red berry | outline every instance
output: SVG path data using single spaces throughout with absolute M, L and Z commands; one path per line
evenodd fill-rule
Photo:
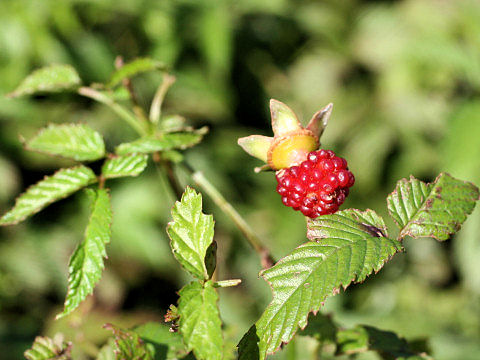
M 337 157 L 333 151 L 320 149 L 309 153 L 306 160 L 300 164 L 277 172 L 276 177 L 278 184 L 277 191 L 282 197 L 282 201 L 285 205 L 300 211 L 306 216 L 313 218 L 326 214 L 330 214 L 335 213 L 348 195 L 349 191 L 349 187 L 353 186 L 355 179 L 354 175 L 348 170 L 347 163 L 343 158 Z

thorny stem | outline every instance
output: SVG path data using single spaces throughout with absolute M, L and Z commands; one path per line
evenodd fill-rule
M 251 245 L 261 258 L 261 263 L 263 268 L 270 268 L 275 262 L 266 247 L 264 247 L 260 239 L 243 218 L 231 205 L 215 187 L 203 174 L 201 171 L 197 171 L 190 167 L 188 164 L 184 163 L 186 168 L 190 173 L 193 180 L 198 185 L 206 192 L 215 203 L 218 206 L 228 215 L 243 234 Z
M 109 107 L 135 130 L 138 134 L 142 136 L 146 135 L 146 131 L 143 126 L 139 123 L 136 117 L 129 111 L 122 106 L 100 92 L 92 88 L 88 87 L 80 87 L 78 90 L 78 94 L 90 98 L 106 105 Z
M 151 122 L 154 124 L 158 123 L 160 119 L 162 103 L 168 90 L 173 84 L 176 80 L 175 76 L 171 75 L 167 73 L 164 73 L 163 81 L 158 88 L 155 94 L 151 104 L 150 113 L 149 117 Z

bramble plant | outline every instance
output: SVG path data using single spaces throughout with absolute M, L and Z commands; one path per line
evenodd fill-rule
M 306 217 L 306 242 L 275 263 L 266 247 L 241 216 L 203 175 L 187 163 L 180 151 L 198 144 L 206 133 L 206 129 L 194 129 L 186 125 L 184 117 L 162 115 L 163 98 L 175 79 L 161 63 L 147 58 L 135 60 L 126 64 L 118 57 L 115 71 L 107 83 L 83 86 L 76 70 L 67 65 L 55 65 L 35 71 L 20 84 L 10 97 L 69 91 L 105 104 L 138 134 L 138 139 L 116 145 L 112 153 L 107 150 L 102 136 L 86 124 L 49 124 L 24 143 L 25 149 L 75 160 L 79 165 L 60 169 L 29 188 L 18 197 L 13 208 L 0 218 L 1 226 L 17 224 L 56 201 L 84 189 L 90 204 L 90 215 L 83 240 L 72 254 L 68 268 L 68 286 L 63 310 L 56 318 L 68 316 L 93 292 L 101 277 L 111 235 L 110 227 L 114 219 L 111 208 L 111 191 L 107 185 L 116 178 L 138 176 L 145 170 L 151 160 L 168 181 L 179 199 L 173 206 L 167 230 L 174 257 L 193 280 L 179 291 L 178 305 L 172 305 L 164 319 L 171 324 L 151 322 L 129 329 L 110 324 L 103 326 L 114 335 L 97 354 L 97 359 L 172 359 L 195 358 L 200 360 L 241 359 L 264 359 L 292 340 L 296 334 L 312 337 L 319 343 L 313 357 L 349 355 L 353 357 L 367 350 L 376 351 L 383 359 L 429 359 L 426 349 L 413 345 L 394 333 L 360 325 L 347 329 L 340 326 L 329 316 L 318 313 L 327 298 L 379 271 L 397 253 L 402 252 L 404 238 L 431 237 L 439 241 L 447 240 L 458 231 L 479 198 L 479 189 L 474 185 L 442 172 L 431 184 L 412 177 L 400 180 L 387 199 L 387 209 L 399 229 L 387 229 L 384 220 L 373 210 L 346 209 L 337 211 L 355 180 L 345 161 L 329 150 L 320 149 L 320 140 L 332 111 L 332 104 L 317 112 L 304 129 L 292 110 L 280 101 L 270 101 L 274 138 L 256 135 L 240 139 L 239 144 L 250 154 L 268 163 L 256 170 L 276 170 L 277 188 L 284 204 L 302 212 Z M 263 269 L 260 274 L 271 287 L 273 298 L 258 320 L 235 346 L 224 339 L 218 301 L 218 289 L 241 284 L 241 279 L 217 280 L 215 274 L 217 245 L 214 239 L 214 217 L 202 213 L 202 195 L 190 187 L 180 188 L 175 171 L 178 167 L 189 173 L 194 183 L 231 218 L 260 257 Z M 24 356 L 30 360 L 71 359 L 72 344 L 60 335 L 54 338 L 38 337 Z M 135 75 L 150 71 L 162 71 L 163 79 L 154 97 L 148 114 L 139 106 L 131 80 Z M 97 172 L 85 164 L 96 161 L 104 162 Z M 125 99 L 130 99 L 131 108 L 124 105 Z

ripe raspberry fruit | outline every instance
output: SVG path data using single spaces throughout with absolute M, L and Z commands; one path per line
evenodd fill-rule
M 346 160 L 336 156 L 333 151 L 320 149 L 309 153 L 306 160 L 298 165 L 283 169 L 277 172 L 276 176 L 277 182 L 277 191 L 282 197 L 282 202 L 287 206 L 291 207 L 295 210 L 299 210 L 306 216 L 313 218 L 323 215 L 335 213 L 344 201 L 349 192 L 349 188 L 354 184 L 355 180 L 354 176 L 348 169 Z

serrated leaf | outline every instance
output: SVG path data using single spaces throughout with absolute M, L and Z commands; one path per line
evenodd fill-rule
M 183 342 L 182 337 L 179 333 L 170 331 L 169 327 L 163 324 L 155 322 L 150 322 L 134 328 L 134 331 L 140 336 L 142 340 L 153 345 L 155 350 L 155 358 L 170 360 L 181 358 L 187 355 L 188 352 Z
M 104 268 L 104 260 L 107 256 L 106 251 L 106 245 L 110 240 L 111 232 L 112 214 L 110 200 L 110 195 L 106 189 L 96 189 L 98 190 L 87 189 L 87 193 L 90 199 L 91 207 L 91 215 L 86 230 L 84 239 L 75 250 L 69 262 L 69 269 L 68 290 L 64 306 L 64 311 L 56 317 L 59 318 L 67 315 L 77 308 L 80 303 L 90 294 L 92 293 L 96 283 L 100 280 L 102 271 Z
M 451 235 L 459 230 L 461 225 L 466 220 L 466 216 L 472 212 L 476 202 L 479 198 L 479 189 L 471 183 L 459 180 L 446 173 L 441 173 L 433 183 L 425 183 L 411 176 L 409 180 L 403 179 L 398 182 L 395 190 L 388 196 L 387 201 L 388 210 L 400 229 L 399 239 L 408 236 L 415 237 L 430 237 L 440 240 L 447 240 Z
M 206 132 L 204 128 L 191 132 L 184 132 L 163 134 L 160 138 L 149 137 L 145 137 L 129 143 L 120 144 L 115 150 L 117 154 L 122 155 L 133 153 L 150 153 L 175 149 L 185 149 L 193 146 L 200 142 Z
M 168 224 L 167 228 L 167 232 L 171 240 L 171 247 L 175 257 L 183 267 L 195 277 L 199 279 L 206 280 L 212 277 L 208 270 L 205 261 L 207 255 L 207 251 L 212 243 L 214 232 L 214 223 L 212 215 L 206 215 L 202 213 L 202 198 L 201 194 L 197 194 L 194 189 L 187 187 L 183 194 L 180 202 L 177 201 L 171 211 L 173 221 Z
M 80 85 L 81 81 L 79 75 L 73 67 L 69 65 L 54 65 L 42 68 L 35 71 L 25 78 L 21 84 L 15 89 L 16 90 L 8 95 L 11 97 L 16 97 L 30 94 L 52 92 L 61 92 L 59 91 L 74 89 Z
M 27 189 L 28 190 L 18 197 L 13 208 L 0 219 L 0 225 L 8 225 L 15 224 L 38 212 L 51 203 L 68 196 L 86 186 L 96 181 L 96 176 L 90 168 L 84 166 L 72 167 L 74 168 L 61 169 L 51 176 L 48 176 L 36 184 Z
M 102 136 L 97 132 L 85 124 L 66 124 L 58 125 L 52 124 L 43 129 L 34 137 L 25 143 L 26 149 L 45 153 L 51 155 L 56 155 L 80 161 L 93 161 L 104 157 L 105 153 L 105 145 Z
M 259 351 L 260 359 L 264 359 L 268 353 L 273 353 L 284 343 L 289 342 L 297 330 L 306 326 L 308 314 L 319 310 L 326 298 L 339 292 L 340 287 L 346 288 L 351 282 L 361 282 L 373 271 L 377 272 L 389 258 L 402 249 L 400 242 L 388 239 L 383 219 L 370 209 L 364 212 L 353 209 L 349 209 L 308 221 L 308 237 L 313 240 L 300 246 L 271 268 L 264 270 L 261 274 L 273 289 L 273 299 L 255 325 L 258 339 L 257 349 L 245 341 L 238 346 L 250 347 L 254 351 Z M 244 359 L 249 359 L 249 352 L 242 351 Z
M 153 360 L 155 352 L 152 346 L 144 342 L 136 332 L 131 330 L 127 330 L 111 324 L 105 324 L 104 328 L 113 331 L 115 338 L 115 347 L 114 352 L 117 360 Z
M 217 306 L 218 296 L 213 286 L 213 282 L 209 280 L 202 285 L 198 282 L 192 282 L 181 289 L 179 293 L 180 296 L 178 310 L 180 316 L 179 323 L 179 330 L 182 335 L 188 350 L 192 350 L 198 360 L 218 360 L 222 359 L 224 343 L 221 330 L 221 322 Z
M 131 154 L 133 155 L 117 156 L 111 157 L 106 160 L 102 167 L 102 175 L 105 179 L 122 177 L 131 176 L 138 176 L 146 168 L 148 156 L 144 154 Z
M 337 350 L 337 354 L 348 354 L 348 355 L 360 353 L 371 350 L 378 352 L 383 359 L 414 360 L 422 360 L 433 359 L 425 353 L 419 353 L 412 350 L 405 339 L 392 332 L 380 330 L 370 326 L 361 325 L 352 329 L 340 330 L 337 335 L 337 339 L 338 345 Z
M 150 58 L 138 58 L 124 65 L 113 73 L 110 80 L 107 84 L 107 88 L 111 88 L 115 86 L 120 84 L 124 79 L 130 78 L 141 73 L 158 70 L 167 70 L 165 65 L 158 61 L 154 60 Z
M 61 338 L 55 339 L 50 339 L 52 338 L 38 336 L 36 337 L 31 349 L 24 352 L 25 358 L 29 360 L 67 360 L 71 359 L 71 351 L 72 343 L 68 342 L 69 343 L 64 342 Z

